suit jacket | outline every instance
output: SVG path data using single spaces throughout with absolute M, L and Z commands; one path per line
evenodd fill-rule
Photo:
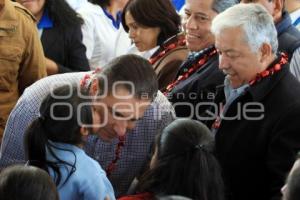
M 216 146 L 216 155 L 221 165 L 223 172 L 229 200 L 277 200 L 281 199 L 280 189 L 284 184 L 285 178 L 291 167 L 295 159 L 296 154 L 300 149 L 300 126 L 299 122 L 300 116 L 300 84 L 290 72 L 286 64 L 282 70 L 272 75 L 265 78 L 246 89 L 244 93 L 234 100 L 229 106 L 224 115 L 226 117 L 233 117 L 233 119 L 223 119 L 215 134 Z M 259 109 L 253 112 L 246 112 L 246 109 Z M 219 103 L 221 101 L 216 97 Z
M 58 64 L 59 71 L 58 73 L 72 72 L 79 71 L 86 71 L 90 70 L 88 62 L 86 55 L 86 49 L 82 42 L 82 34 L 80 26 L 70 26 L 66 28 L 62 29 L 58 26 L 54 26 L 53 28 L 48 29 L 44 29 L 41 38 L 45 56 Z
M 159 89 L 163 91 L 170 82 L 173 81 L 176 76 L 178 72 L 179 68 L 184 60 L 186 60 L 188 54 L 188 50 L 185 44 L 185 42 L 182 42 L 182 43 L 169 51 L 160 58 L 154 63 L 153 64 L 153 70 L 154 68 L 156 75 L 157 73 L 158 83 Z M 164 51 L 166 52 L 165 47 L 171 44 L 177 43 L 179 41 L 184 39 L 186 37 L 182 34 L 178 34 L 178 35 L 173 36 L 167 40 L 161 45 L 159 49 L 154 52 L 150 59 L 157 56 L 158 55 Z
M 201 118 L 204 115 L 203 112 L 208 109 L 210 103 L 213 103 L 217 91 L 216 87 L 224 83 L 224 75 L 222 71 L 218 69 L 219 62 L 218 61 L 218 56 L 219 55 L 215 54 L 199 69 L 189 77 L 186 80 L 182 81 L 176 86 L 173 89 L 168 95 L 169 100 L 173 103 L 177 117 L 190 117 L 203 121 Z M 203 56 L 199 55 L 194 58 L 190 56 L 181 66 L 177 77 L 183 73 L 184 69 L 199 61 L 199 59 Z

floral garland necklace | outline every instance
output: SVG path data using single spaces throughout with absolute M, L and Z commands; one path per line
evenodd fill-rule
M 106 171 L 106 175 L 109 177 L 115 169 L 116 167 L 117 162 L 120 158 L 120 155 L 122 147 L 124 147 L 125 143 L 125 136 L 120 136 L 119 139 L 119 141 L 116 147 L 115 153 L 115 157 L 107 167 L 105 170 Z
M 286 63 L 288 63 L 288 58 L 287 54 L 283 53 L 280 53 L 280 57 L 278 62 L 277 62 L 271 67 L 257 74 L 255 78 L 253 80 L 249 81 L 249 85 L 251 86 L 258 82 L 259 82 L 263 79 L 274 74 L 274 73 L 279 72 Z
M 161 46 L 157 51 L 157 52 L 152 55 L 149 59 L 150 64 L 152 65 L 156 63 L 160 58 L 164 57 L 167 53 L 176 48 L 180 46 L 185 46 L 186 44 L 185 36 L 181 33 L 174 36 L 169 39 L 163 44 Z
M 206 49 L 203 53 L 201 57 L 197 62 L 193 64 L 189 67 L 184 69 L 184 73 L 178 76 L 176 80 L 170 83 L 166 88 L 164 92 L 164 95 L 166 95 L 173 90 L 173 88 L 179 84 L 181 82 L 185 80 L 206 64 L 209 59 L 216 54 L 217 54 L 217 51 L 215 47 L 213 45 L 213 47 Z
M 90 74 L 85 74 L 85 76 L 81 79 L 79 84 L 81 89 L 84 89 L 88 91 L 89 90 L 91 86 L 93 81 L 101 71 L 101 68 L 97 68 Z
M 283 53 L 281 53 L 280 56 L 279 61 L 275 62 L 272 66 L 265 70 L 257 74 L 255 78 L 249 81 L 249 85 L 252 86 L 256 83 L 257 83 L 270 76 L 271 76 L 276 73 L 282 70 L 282 68 L 287 62 L 288 64 L 288 58 L 287 54 Z M 220 113 L 220 114 L 216 119 L 212 125 L 213 130 L 214 129 L 218 129 L 220 127 L 221 123 L 221 115 L 223 111 L 223 109 L 221 106 Z

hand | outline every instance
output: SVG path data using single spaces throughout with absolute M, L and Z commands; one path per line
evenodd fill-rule
M 57 74 L 58 72 L 58 67 L 56 63 L 52 60 L 48 58 L 44 58 L 46 59 L 46 64 L 47 74 L 50 75 Z

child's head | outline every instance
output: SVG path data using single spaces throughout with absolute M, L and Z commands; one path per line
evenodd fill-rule
M 46 149 L 54 148 L 51 142 L 68 143 L 66 144 L 79 145 L 84 141 L 82 140 L 83 136 L 87 136 L 91 129 L 84 126 L 92 125 L 93 121 L 93 116 L 91 108 L 91 100 L 86 94 L 81 91 L 79 91 L 77 87 L 73 87 L 68 85 L 54 89 L 48 96 L 46 96 L 41 105 L 40 110 L 40 117 L 33 121 L 25 133 L 25 139 L 24 143 L 26 155 L 31 165 L 35 165 L 48 171 L 49 166 L 53 168 L 59 175 L 60 173 L 57 167 L 57 163 L 52 163 L 46 160 Z M 74 169 L 75 163 L 66 163 L 62 161 L 63 164 L 67 164 Z M 49 151 L 52 156 L 56 157 L 54 151 Z
M 78 145 L 82 142 L 82 128 L 84 128 L 84 125 L 91 125 L 93 121 L 90 103 L 92 101 L 88 98 L 84 98 L 84 94 L 80 91 L 78 91 L 78 87 L 71 87 L 70 85 L 66 85 L 53 90 L 43 101 L 40 108 L 40 116 L 38 120 L 47 138 L 54 142 L 60 142 Z
M 13 166 L 3 170 L 0 175 L 0 196 L 7 200 L 23 199 L 38 200 L 58 200 L 58 194 L 54 183 L 48 174 L 44 171 L 38 168 L 30 166 Z
M 82 143 L 82 133 L 90 130 L 86 128 L 85 129 L 84 125 L 91 125 L 93 122 L 93 118 L 90 104 L 91 100 L 88 98 L 84 98 L 84 94 L 75 87 L 68 85 L 66 85 L 61 87 L 54 89 L 43 101 L 40 108 L 40 117 L 33 121 L 29 128 L 27 130 L 28 137 L 34 134 L 38 134 L 41 138 L 39 139 L 50 140 L 54 142 L 58 142 L 72 144 L 77 145 Z
M 173 122 L 163 130 L 162 134 L 159 135 L 156 139 L 156 146 L 155 153 L 152 159 L 152 164 L 158 161 L 162 160 L 171 159 L 173 160 L 173 156 L 185 154 L 185 155 L 194 156 L 206 152 L 212 152 L 213 148 L 214 140 L 210 132 L 206 126 L 199 122 L 194 120 L 184 119 L 178 119 Z
M 140 189 L 156 193 L 154 194 L 173 195 L 182 195 L 193 199 L 214 200 L 218 200 L 223 199 L 223 182 L 221 177 L 221 173 L 219 165 L 212 153 L 214 146 L 214 139 L 208 128 L 200 122 L 188 119 L 178 119 L 173 122 L 164 129 L 162 133 L 156 139 L 156 143 L 155 152 L 152 159 L 149 172 L 144 177 Z

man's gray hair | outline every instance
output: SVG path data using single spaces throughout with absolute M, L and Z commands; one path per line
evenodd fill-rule
M 239 3 L 237 0 L 214 0 L 212 4 L 212 9 L 218 13 L 220 13 L 224 11 L 228 8 L 231 7 L 236 4 Z
M 256 4 L 250 3 L 252 4 L 238 4 L 232 7 L 217 15 L 212 22 L 211 30 L 214 35 L 221 34 L 222 30 L 229 28 L 241 27 L 245 34 L 245 40 L 248 44 L 253 52 L 257 52 L 263 43 L 269 43 L 272 47 L 272 52 L 276 53 L 278 47 L 277 32 L 272 17 L 262 5 Z

